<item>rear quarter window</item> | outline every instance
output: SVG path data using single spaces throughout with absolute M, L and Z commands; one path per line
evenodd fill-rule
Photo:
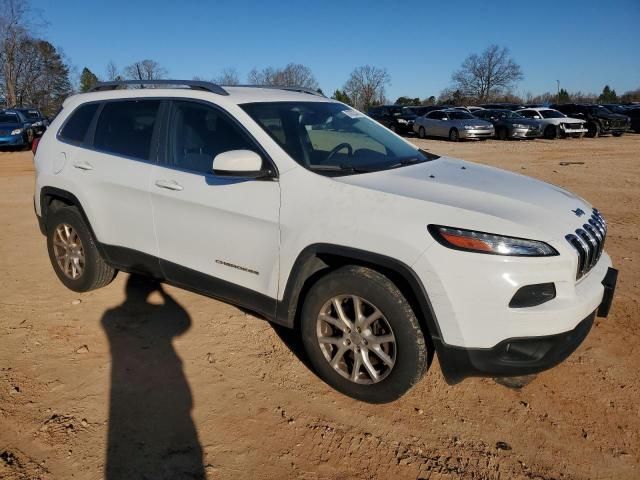
M 91 122 L 99 106 L 98 102 L 81 106 L 72 113 L 60 132 L 59 136 L 64 140 L 76 143 L 82 143 L 85 138 Z
M 128 100 L 106 103 L 97 122 L 94 140 L 94 148 L 106 152 L 144 160 L 149 160 L 152 136 L 157 117 L 160 104 L 160 100 Z

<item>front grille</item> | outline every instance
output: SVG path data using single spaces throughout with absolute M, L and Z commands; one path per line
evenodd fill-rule
M 577 229 L 574 233 L 569 234 L 565 237 L 576 251 L 578 255 L 578 265 L 576 279 L 579 279 L 588 273 L 597 263 L 603 251 L 607 230 L 606 222 L 597 209 L 593 209 L 593 213 L 588 222 L 584 224 L 582 228 Z
M 4 130 L 0 129 L 0 136 L 9 136 L 11 132 L 11 130 Z
M 575 130 L 583 128 L 583 124 L 579 123 L 563 123 L 565 130 Z

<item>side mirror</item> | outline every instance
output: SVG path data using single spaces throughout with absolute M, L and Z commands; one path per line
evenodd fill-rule
M 212 167 L 215 174 L 223 176 L 231 176 L 257 178 L 266 176 L 270 173 L 262 169 L 263 162 L 261 156 L 254 152 L 249 150 L 233 150 L 218 154 L 214 159 Z

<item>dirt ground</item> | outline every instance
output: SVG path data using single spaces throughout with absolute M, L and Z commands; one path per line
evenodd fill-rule
M 380 406 L 358 403 L 331 390 L 299 360 L 296 339 L 235 307 L 168 286 L 153 292 L 149 302 L 125 292 L 128 276 L 121 273 L 109 287 L 83 295 L 66 290 L 54 275 L 32 210 L 33 173 L 31 152 L 0 154 L 0 459 L 0 479 L 82 479 L 117 478 L 197 478 L 203 470 L 209 479 L 258 478 L 345 479 L 367 478 L 448 479 L 460 478 L 522 479 L 638 479 L 640 471 L 640 134 L 615 138 L 522 142 L 451 143 L 437 140 L 415 141 L 428 150 L 505 168 L 561 185 L 588 199 L 601 210 L 610 223 L 607 249 L 620 273 L 612 314 L 598 321 L 582 347 L 563 364 L 540 375 L 521 389 L 508 388 L 490 379 L 469 379 L 454 387 L 445 384 L 436 360 L 420 384 L 396 403 Z M 157 466 L 154 476 L 125 474 L 123 468 L 142 469 Z M 561 161 L 582 162 L 561 166 Z

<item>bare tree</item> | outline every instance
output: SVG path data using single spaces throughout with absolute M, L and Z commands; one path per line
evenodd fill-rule
M 167 74 L 167 70 L 154 60 L 146 59 L 134 63 L 124 68 L 124 73 L 127 78 L 133 80 L 156 80 L 165 78 Z
M 233 68 L 228 68 L 223 70 L 219 76 L 213 79 L 213 83 L 220 85 L 239 85 L 240 83 L 238 72 Z
M 256 85 L 296 86 L 316 90 L 320 87 L 310 68 L 301 64 L 290 63 L 281 68 L 267 67 L 261 70 L 255 68 L 250 71 L 248 75 L 248 83 Z
M 366 110 L 371 106 L 376 104 L 383 103 L 385 98 L 385 88 L 390 82 L 390 75 L 386 69 L 368 65 L 358 67 L 353 70 L 343 89 L 358 110 Z
M 511 89 L 516 82 L 523 79 L 521 68 L 511 57 L 509 51 L 506 47 L 500 47 L 496 45 L 491 45 L 480 54 L 473 54 L 467 57 L 459 70 L 452 74 L 453 90 L 459 90 L 464 96 L 476 98 L 480 101 L 487 101 L 493 97 Z
M 17 102 L 17 92 L 18 78 L 21 73 L 21 61 L 25 59 L 22 57 L 20 47 L 28 37 L 28 28 L 27 21 L 30 8 L 29 3 L 18 0 L 0 0 L 0 65 L 3 82 L 2 88 L 6 103 L 14 106 Z
M 113 61 L 109 61 L 109 62 L 106 67 L 105 73 L 106 75 L 105 76 L 107 81 L 115 81 L 120 80 L 123 78 L 122 77 L 117 66 Z

